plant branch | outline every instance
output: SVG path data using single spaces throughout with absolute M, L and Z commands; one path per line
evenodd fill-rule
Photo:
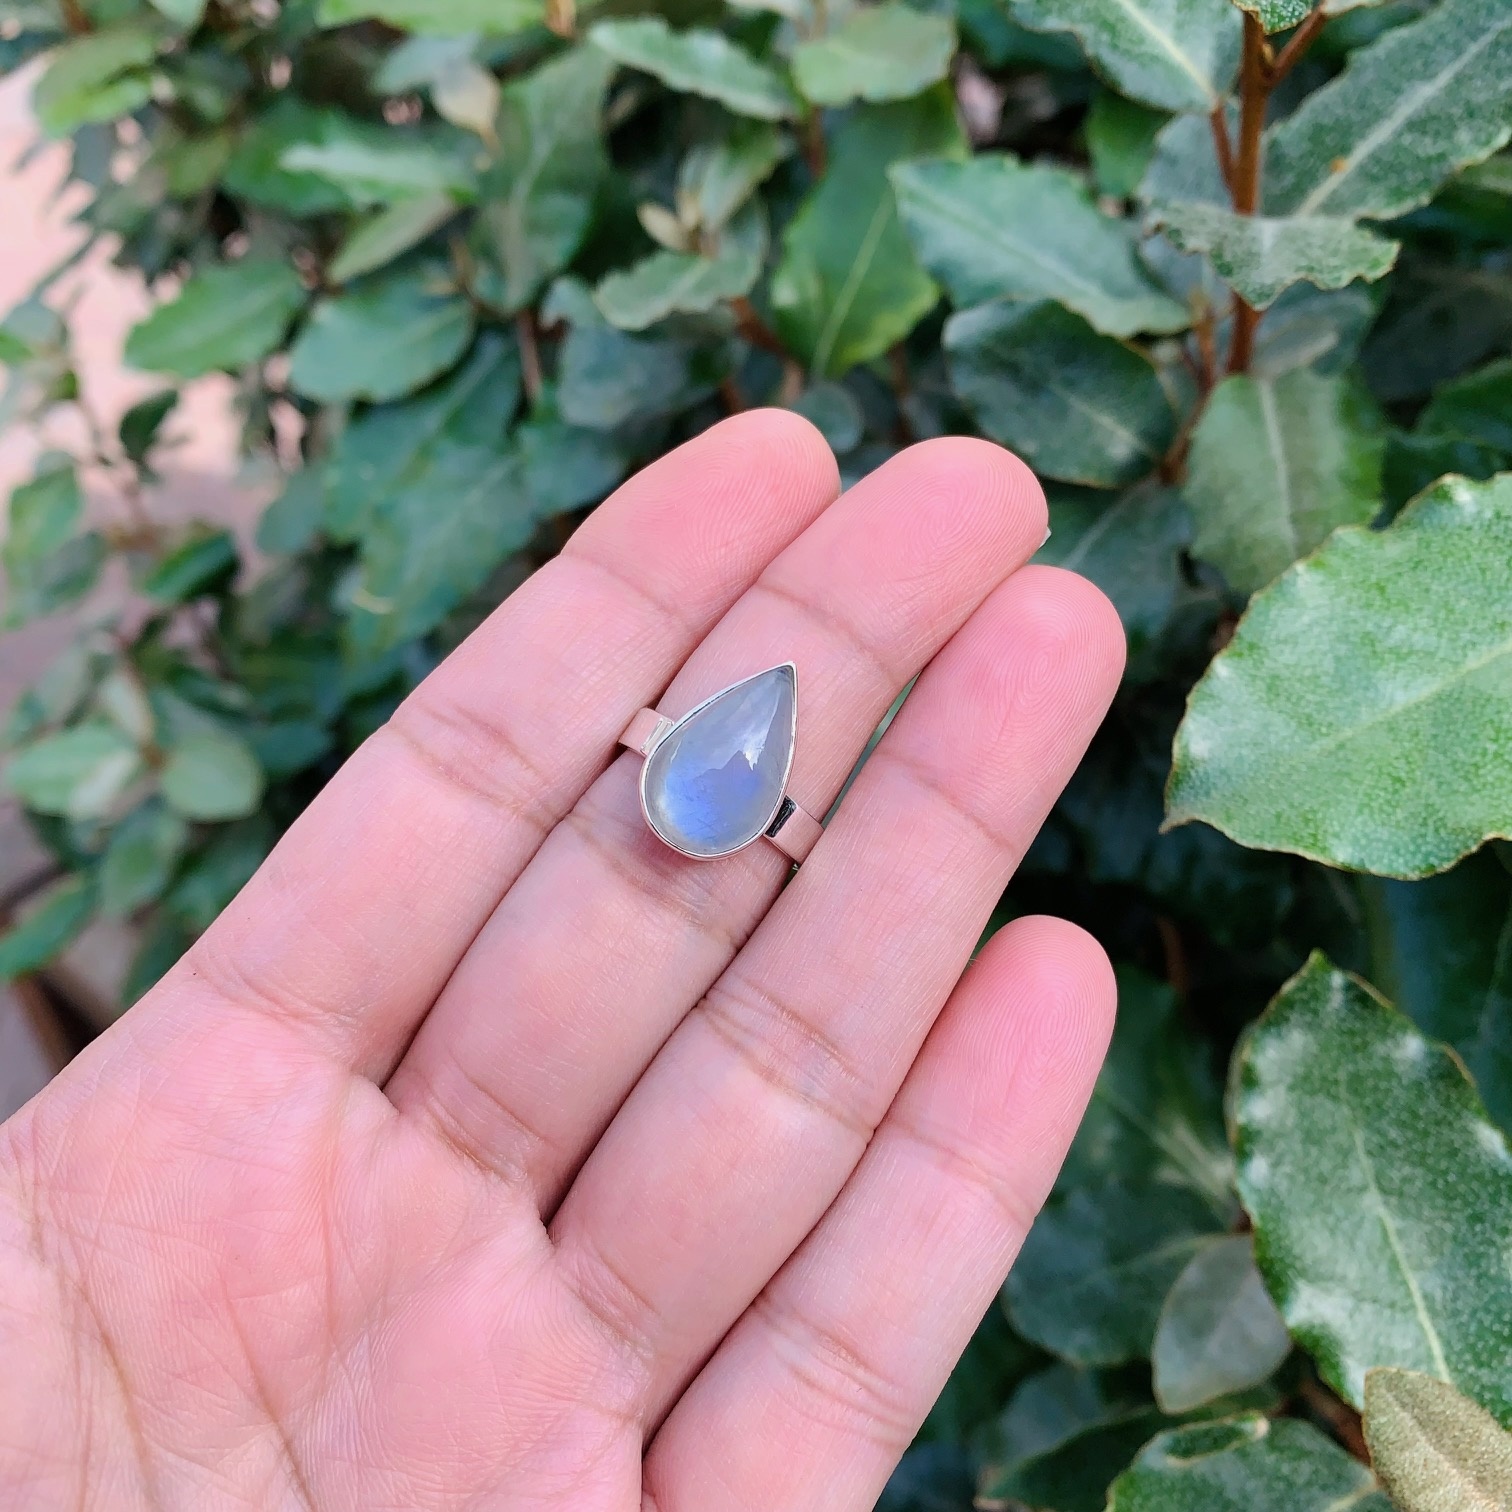
M 1231 189 L 1233 208 L 1240 215 L 1251 216 L 1258 210 L 1264 124 L 1269 95 L 1268 47 L 1260 21 L 1246 10 L 1243 17 L 1244 47 L 1240 83 L 1240 117 L 1238 146 Z M 1260 312 L 1236 294 L 1234 302 L 1228 372 L 1246 373 L 1252 359 L 1255 332 L 1260 320 Z
M 1218 164 L 1224 183 L 1232 198 L 1234 191 L 1235 162 L 1226 113 L 1226 102 L 1219 100 L 1210 113 L 1210 121 Z
M 749 299 L 742 296 L 731 300 L 731 307 L 737 323 L 738 334 L 750 344 L 784 358 L 789 355 L 779 336 L 767 325 Z
M 538 403 L 542 392 L 543 380 L 538 338 L 538 328 L 534 309 L 527 307 L 519 312 L 516 318 L 517 341 L 521 360 L 521 382 L 529 407 L 534 409 Z
M 1320 8 L 1313 10 L 1296 29 L 1280 53 L 1267 68 L 1267 89 L 1274 90 L 1302 58 L 1326 23 L 1327 17 L 1324 11 Z

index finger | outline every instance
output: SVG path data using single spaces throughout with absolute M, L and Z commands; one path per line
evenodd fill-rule
M 389 722 L 367 741 L 291 828 L 250 883 L 158 988 L 150 1012 L 203 1014 L 206 992 L 226 1006 L 272 1015 L 363 1074 L 382 1079 L 477 932 L 547 833 L 611 759 L 619 733 L 636 710 L 655 701 L 692 648 L 778 552 L 820 513 L 839 491 L 835 460 L 817 430 L 795 414 L 768 409 L 725 420 L 642 471 L 600 506 L 557 557 L 522 586 L 406 700 Z

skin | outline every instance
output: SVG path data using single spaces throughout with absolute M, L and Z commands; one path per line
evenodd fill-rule
M 1123 667 L 1119 619 L 1099 591 L 1070 573 L 1022 565 L 1045 534 L 1044 498 L 1025 466 L 988 443 L 952 437 L 913 446 L 844 495 L 820 435 L 793 414 L 753 411 L 715 427 L 631 480 L 355 754 L 217 923 L 163 982 L 0 1132 L 0 1505 L 86 1508 L 561 1509 L 583 1512 L 866 1512 L 1003 1279 L 1074 1135 L 1110 1034 L 1115 988 L 1100 947 L 1069 923 L 1021 917 L 970 959 L 993 905 L 1105 711 Z M 734 679 L 791 657 L 799 669 L 799 737 L 791 791 L 822 814 L 900 688 L 923 675 L 806 863 L 787 886 L 783 858 L 764 843 L 714 863 L 680 859 L 646 831 L 635 796 L 638 761 L 614 740 L 643 704 L 676 715 Z

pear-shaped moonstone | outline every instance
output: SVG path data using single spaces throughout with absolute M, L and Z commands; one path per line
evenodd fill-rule
M 642 792 L 646 815 L 656 833 L 676 849 L 701 858 L 725 855 L 757 838 L 771 825 L 782 801 L 794 743 L 796 716 L 796 674 L 789 663 L 739 682 L 681 720 L 652 751 L 642 773 Z

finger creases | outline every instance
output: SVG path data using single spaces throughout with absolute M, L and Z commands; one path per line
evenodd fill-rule
M 819 1223 L 737 1323 L 667 1418 L 649 1447 L 644 1480 L 659 1512 L 749 1512 L 779 1506 L 790 1512 L 866 1512 L 873 1504 L 994 1296 L 1050 1187 L 1089 1098 L 1111 1027 L 1116 988 L 1101 947 L 1077 927 L 1053 919 L 1024 918 L 999 931 L 956 988 L 860 1163 Z M 788 1454 L 770 1454 L 773 1443 L 793 1446 Z
M 429 1123 L 473 1161 L 524 1186 L 544 1213 L 553 1211 L 569 1179 L 674 1027 L 719 977 L 781 888 L 789 867 L 775 847 L 761 843 L 717 861 L 692 861 L 662 844 L 646 827 L 637 788 L 641 758 L 628 753 L 589 788 L 532 858 L 459 965 L 387 1091 L 402 1113 Z M 954 437 L 910 447 L 844 495 L 768 565 L 695 649 L 655 705 L 675 719 L 730 683 L 790 660 L 797 668 L 798 734 L 788 790 L 806 809 L 824 813 L 897 693 L 1043 538 L 1044 502 L 1036 481 L 1016 457 L 986 442 Z
M 1058 569 L 1027 568 L 999 587 L 931 664 L 854 783 L 822 841 L 734 960 L 670 1037 L 590 1155 L 551 1224 L 561 1263 L 596 1314 L 621 1307 L 616 1333 L 636 1341 L 635 1362 L 647 1362 L 647 1415 L 654 1423 L 825 1212 L 860 1161 L 971 956 L 1006 883 L 1102 717 L 1122 671 L 1122 636 L 1115 613 L 1096 588 Z
M 270 859 L 152 999 L 153 1014 L 203 1016 L 205 996 L 281 1020 L 360 1073 L 382 1081 L 476 935 L 549 831 L 611 760 L 619 732 L 639 707 L 657 696 L 706 632 L 788 544 L 823 513 L 839 491 L 835 460 L 817 430 L 798 416 L 776 410 L 750 412 L 719 424 L 645 469 L 596 510 L 557 558 L 526 582 L 410 695 L 387 725 L 362 746 L 283 838 Z

